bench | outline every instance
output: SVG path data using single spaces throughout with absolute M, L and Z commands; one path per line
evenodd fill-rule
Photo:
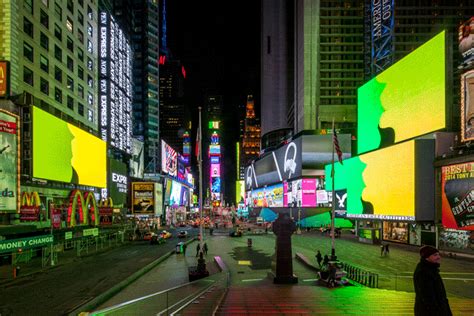
M 297 252 L 295 255 L 296 260 L 297 259 L 309 268 L 317 272 L 319 269 L 314 265 L 313 264 L 306 256 L 301 253 Z

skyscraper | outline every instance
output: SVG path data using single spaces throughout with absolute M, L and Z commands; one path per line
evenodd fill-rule
M 113 11 L 115 16 L 125 31 L 129 34 L 133 57 L 133 67 L 132 76 L 134 85 L 133 92 L 132 110 L 133 122 L 133 136 L 144 142 L 145 148 L 145 173 L 159 173 L 161 168 L 160 164 L 159 105 L 159 5 L 157 1 L 151 0 L 142 1 L 126 0 L 113 0 Z
M 246 109 L 245 107 L 246 114 L 244 122 L 244 131 L 243 136 L 241 140 L 241 149 L 240 153 L 241 157 L 240 162 L 240 175 L 243 177 L 245 167 L 249 165 L 252 161 L 258 158 L 260 153 L 260 138 L 261 134 L 260 125 L 260 120 L 256 117 L 254 107 L 254 102 L 253 95 L 247 95 Z

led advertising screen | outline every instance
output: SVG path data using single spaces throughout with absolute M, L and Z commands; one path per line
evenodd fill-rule
M 209 158 L 211 159 L 210 160 L 211 164 L 219 164 L 220 162 L 220 156 L 213 156 Z
M 444 166 L 441 169 L 441 191 L 442 213 L 442 223 L 445 228 L 464 230 L 474 230 L 474 212 L 471 211 L 474 209 L 474 162 L 469 162 L 467 163 Z
M 155 215 L 158 216 L 162 215 L 163 213 L 163 185 L 160 183 L 154 183 L 154 195 Z
M 0 61 L 0 97 L 4 97 L 8 96 L 9 92 L 9 65 L 7 61 Z
M 164 197 L 164 201 L 165 205 L 170 205 L 170 200 L 172 185 L 172 180 L 168 178 L 166 178 L 164 182 L 164 191 L 165 189 Z
M 126 202 L 126 200 L 128 193 L 128 184 L 127 165 L 115 159 L 109 158 L 108 188 L 109 192 L 115 207 L 123 207 Z
M 182 185 L 181 190 L 180 202 L 180 206 L 189 206 L 189 190 L 186 186 Z
M 0 109 L 0 189 L 2 193 L 0 196 L 0 212 L 17 212 L 19 198 L 20 188 L 18 168 L 19 164 L 18 141 L 18 117 Z
M 182 184 L 178 183 L 180 182 L 172 181 L 171 191 L 170 196 L 170 200 L 169 205 L 173 206 L 177 206 L 181 205 L 181 198 Z
M 134 138 L 132 138 L 132 152 L 130 160 L 130 176 L 132 177 L 139 178 L 143 178 L 144 172 L 144 143 Z
M 221 154 L 220 149 L 220 145 L 210 145 L 209 148 L 209 153 L 211 156 L 214 155 L 219 155 Z
M 472 70 L 461 75 L 461 141 L 467 141 L 474 140 L 474 71 Z
M 219 177 L 214 177 L 213 179 L 212 177 L 211 192 L 214 193 L 220 193 L 221 191 L 221 178 Z
M 33 121 L 33 177 L 38 178 L 103 188 L 106 188 L 106 143 L 100 139 L 36 107 L 32 107 Z
M 463 66 L 468 66 L 474 59 L 474 17 L 471 18 L 459 26 L 458 34 L 459 44 L 459 52 L 462 56 Z
M 162 167 L 162 172 L 166 174 L 168 174 L 172 176 L 177 176 L 177 152 L 165 142 L 162 139 L 161 143 L 161 147 Z
M 347 197 L 345 203 L 347 210 L 347 217 L 360 218 L 370 218 L 414 220 L 415 214 L 415 141 L 410 141 L 345 160 L 343 165 L 335 163 L 335 190 L 347 190 Z M 326 191 L 332 191 L 331 165 L 327 165 L 325 170 L 326 176 Z
M 210 171 L 210 176 L 213 177 L 220 177 L 220 164 L 211 164 Z
M 281 183 L 275 185 L 269 186 L 262 188 L 252 190 L 251 194 L 252 198 L 252 207 L 283 207 L 283 184 Z
M 446 127 L 446 81 L 445 68 L 447 64 L 445 50 L 445 32 L 443 31 L 411 53 L 381 73 L 358 89 L 358 153 L 362 153 L 385 147 L 425 134 L 442 129 Z
M 183 180 L 183 181 L 186 180 L 186 162 L 183 156 L 181 156 L 178 152 L 177 169 L 177 173 L 178 179 Z

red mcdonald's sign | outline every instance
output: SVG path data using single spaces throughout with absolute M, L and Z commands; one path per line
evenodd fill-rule
M 8 96 L 8 62 L 6 61 L 0 61 L 0 97 L 4 97 Z

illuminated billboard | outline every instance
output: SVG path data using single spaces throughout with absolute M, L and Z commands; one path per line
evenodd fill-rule
M 214 193 L 220 193 L 221 191 L 221 178 L 219 177 L 214 177 L 213 179 L 212 177 L 211 192 Z
M 170 146 L 165 142 L 162 139 L 161 144 L 161 152 L 162 162 L 161 160 L 162 168 L 162 172 L 166 174 L 168 174 L 172 176 L 177 176 L 177 152 Z
M 385 147 L 425 134 L 446 128 L 446 73 L 445 32 L 443 31 L 358 89 L 358 153 L 362 153 Z
M 209 148 L 209 153 L 211 156 L 214 155 L 219 155 L 221 154 L 220 149 L 220 145 L 210 145 Z
M 474 61 L 474 17 L 471 18 L 459 26 L 458 34 L 459 44 L 459 51 L 462 56 L 463 64 L 467 66 Z
M 461 75 L 461 141 L 467 141 L 474 140 L 474 69 Z
M 178 183 L 180 182 L 172 181 L 172 185 L 171 188 L 169 205 L 174 206 L 178 206 L 181 204 L 182 190 L 182 184 Z
M 110 196 L 112 199 L 115 207 L 124 207 L 128 193 L 128 182 L 127 165 L 115 159 L 110 158 L 109 160 L 108 187 Z
M 460 164 L 445 166 L 441 167 L 441 191 L 442 213 L 442 223 L 444 227 L 453 229 L 468 230 L 474 230 L 474 214 L 472 210 L 474 207 L 474 162 L 470 162 Z
M 144 143 L 134 138 L 132 138 L 132 154 L 130 160 L 130 176 L 132 177 L 139 178 L 143 178 L 144 174 Z
M 415 164 L 417 168 L 417 178 L 422 179 L 421 169 L 425 166 L 428 172 L 434 173 L 432 165 L 434 157 L 434 149 L 433 140 L 425 140 L 421 141 L 409 141 L 345 160 L 343 165 L 335 163 L 335 190 L 347 190 L 347 200 L 344 204 L 347 208 L 347 218 L 373 218 L 403 220 L 415 220 L 415 207 L 423 210 L 423 204 L 428 204 L 434 200 L 434 188 L 427 184 L 423 185 L 415 179 Z M 326 191 L 332 190 L 331 165 L 327 165 L 325 170 L 326 176 Z M 423 192 L 421 185 L 430 190 Z M 433 148 L 433 153 L 428 153 L 429 148 Z M 415 150 L 418 154 L 415 158 Z
M 132 135 L 132 52 L 129 42 L 117 23 L 111 15 L 105 12 L 100 12 L 99 24 L 99 117 L 99 127 L 102 140 L 109 142 L 110 145 L 120 150 L 131 153 L 132 149 L 131 137 Z
M 210 174 L 211 178 L 216 177 L 220 177 L 220 164 L 211 164 L 210 170 Z
M 152 182 L 133 182 L 132 185 L 132 212 L 138 214 L 154 214 L 155 210 L 155 184 Z
M 97 187 L 106 188 L 106 143 L 100 139 L 36 107 L 32 107 L 33 121 L 33 177 L 44 179 Z
M 19 172 L 18 168 L 19 164 L 19 157 L 18 130 L 19 119 L 16 115 L 0 109 L 0 189 L 1 193 L 0 198 L 0 212 L 17 212 L 18 210 L 20 190 Z

